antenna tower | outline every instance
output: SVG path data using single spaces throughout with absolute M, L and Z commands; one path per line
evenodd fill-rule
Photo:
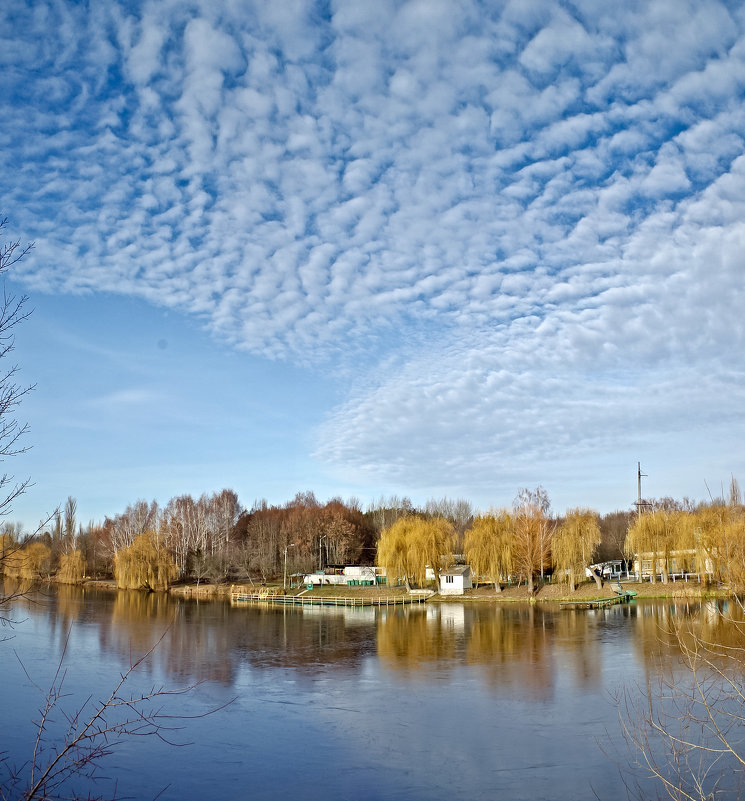
M 647 474 L 642 474 L 641 469 L 640 462 L 638 462 L 637 476 L 638 486 L 638 499 L 636 504 L 637 508 L 637 514 L 641 515 L 643 507 L 647 505 L 646 503 L 642 501 L 642 477 L 648 477 Z

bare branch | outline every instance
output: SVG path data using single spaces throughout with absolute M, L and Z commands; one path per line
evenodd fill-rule
M 623 734 L 633 754 L 636 768 L 657 781 L 666 797 L 694 801 L 708 801 L 721 795 L 737 794 L 745 761 L 745 743 L 741 726 L 745 718 L 745 640 L 742 621 L 729 621 L 725 634 L 718 630 L 717 641 L 706 635 L 700 615 L 684 625 L 678 622 L 668 630 L 660 632 L 660 639 L 677 649 L 682 670 L 666 671 L 658 667 L 654 682 L 648 678 L 646 688 L 637 695 L 627 690 L 618 701 Z
M 168 698 L 186 693 L 194 689 L 197 684 L 175 689 L 154 686 L 144 692 L 128 694 L 126 687 L 140 667 L 148 661 L 169 631 L 170 625 L 154 645 L 141 656 L 131 658 L 129 667 L 121 674 L 109 696 L 102 701 L 96 702 L 90 697 L 72 712 L 65 711 L 61 705 L 66 696 L 64 689 L 66 674 L 64 663 L 70 636 L 69 630 L 49 690 L 43 691 L 22 666 L 27 677 L 44 696 L 38 721 L 36 737 L 30 762 L 13 771 L 9 786 L 0 787 L 0 799 L 12 795 L 23 800 L 78 797 L 70 790 L 69 781 L 79 776 L 96 782 L 101 761 L 110 754 L 124 741 L 133 737 L 155 737 L 169 745 L 181 747 L 189 744 L 174 738 L 174 733 L 183 729 L 183 721 L 202 717 L 222 709 L 225 705 L 194 716 L 168 714 L 163 702 Z M 65 731 L 59 743 L 49 743 L 49 725 L 54 711 L 65 721 Z

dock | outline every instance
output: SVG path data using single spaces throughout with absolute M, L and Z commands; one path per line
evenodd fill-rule
M 368 596 L 350 597 L 343 597 L 302 594 L 298 595 L 286 595 L 267 590 L 255 591 L 236 590 L 231 592 L 230 597 L 231 603 L 266 603 L 289 606 L 310 607 L 384 607 L 408 605 L 425 603 L 427 597 L 419 595 L 410 596 L 406 595 L 384 596 L 372 597 Z
M 590 600 L 565 601 L 560 603 L 560 609 L 598 609 L 605 608 L 617 604 L 629 602 L 633 596 L 617 595 L 612 597 Z
M 587 600 L 565 601 L 560 603 L 560 608 L 563 609 L 581 609 L 579 610 L 604 608 L 617 604 L 621 602 L 621 598 L 617 595 L 612 597 L 592 600 Z

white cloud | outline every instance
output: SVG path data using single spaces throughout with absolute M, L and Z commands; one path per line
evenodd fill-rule
M 162 399 L 158 394 L 146 389 L 132 388 L 119 391 L 102 396 L 90 399 L 88 405 L 92 408 L 100 409 L 115 413 L 121 413 L 124 409 L 139 407 L 146 407 Z
M 21 265 L 20 275 L 33 291 L 128 293 L 200 318 L 217 337 L 264 356 L 325 365 L 355 375 L 362 390 L 333 413 L 320 436 L 319 454 L 328 462 L 380 473 L 392 459 L 403 478 L 426 473 L 420 465 L 448 453 L 443 466 L 467 477 L 471 461 L 490 471 L 503 453 L 557 458 L 575 437 L 580 450 L 618 444 L 651 409 L 636 397 L 652 374 L 680 392 L 674 371 L 719 368 L 742 338 L 739 254 L 742 249 L 745 20 L 714 0 L 680 4 L 655 0 L 629 9 L 574 2 L 571 14 L 550 2 L 510 3 L 494 8 L 475 3 L 333 4 L 327 19 L 320 6 L 214 3 L 186 7 L 179 3 L 143 4 L 141 13 L 115 4 L 88 17 L 73 3 L 37 4 L 4 21 L 19 56 L 8 76 L 0 154 L 6 208 L 38 244 L 36 258 Z M 689 420 L 683 403 L 657 394 L 663 422 Z M 375 368 L 406 342 L 394 379 Z M 718 398 L 724 416 L 732 405 Z

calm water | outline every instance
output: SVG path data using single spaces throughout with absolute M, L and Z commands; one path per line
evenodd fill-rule
M 166 709 L 182 717 L 169 745 L 152 738 L 128 740 L 105 761 L 103 775 L 116 777 L 119 797 L 152 798 L 166 786 L 162 799 L 275 799 L 292 793 L 305 800 L 426 799 L 619 799 L 627 797 L 612 756 L 624 756 L 614 696 L 625 687 L 641 687 L 657 663 L 659 628 L 667 617 L 689 614 L 691 606 L 642 602 L 601 611 L 567 611 L 539 606 L 450 603 L 395 610 L 285 609 L 178 600 L 158 595 L 62 588 L 34 594 L 11 609 L 16 625 L 0 632 L 13 638 L 0 644 L 2 729 L 0 747 L 13 763 L 27 759 L 33 745 L 33 723 L 68 635 L 64 709 L 72 712 L 89 698 L 103 699 L 127 666 L 163 635 L 154 655 L 134 678 L 131 690 L 199 684 L 187 694 L 165 699 Z M 229 705 L 205 717 L 195 717 L 231 701 Z M 105 782 L 96 792 L 112 792 Z

